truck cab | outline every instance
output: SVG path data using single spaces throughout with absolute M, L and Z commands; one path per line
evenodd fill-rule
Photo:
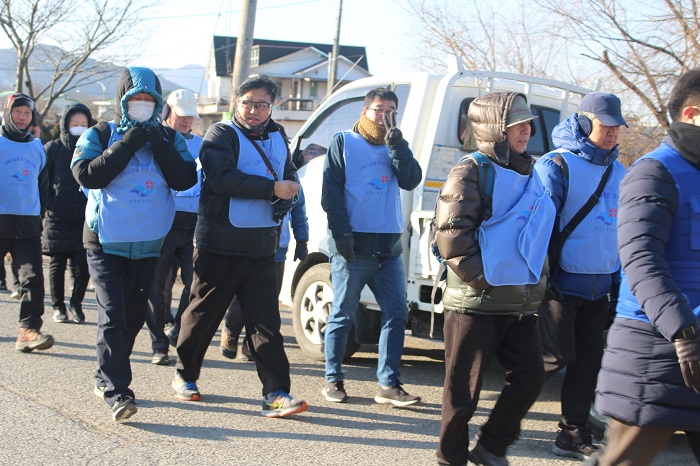
M 328 244 L 330 232 L 327 227 L 326 215 L 320 204 L 325 151 L 336 132 L 350 129 L 359 118 L 365 96 L 370 90 L 381 87 L 392 89 L 399 98 L 398 125 L 422 168 L 423 178 L 420 185 L 411 192 L 400 191 L 404 223 L 403 258 L 406 274 L 407 307 L 409 311 L 409 328 L 413 336 L 442 339 L 443 310 L 440 303 L 441 293 L 438 288 L 435 298 L 431 298 L 439 263 L 430 252 L 430 227 L 439 191 L 453 165 L 464 155 L 476 150 L 466 111 L 474 98 L 496 91 L 511 91 L 525 93 L 532 110 L 539 118 L 535 120 L 536 132 L 528 144 L 528 152 L 536 157 L 555 149 L 550 137 L 553 127 L 575 112 L 582 97 L 592 90 L 558 81 L 514 74 L 461 69 L 457 62 L 445 76 L 423 73 L 404 73 L 393 76 L 376 76 L 352 82 L 334 93 L 313 113 L 291 142 L 292 157 L 299 168 L 298 173 L 305 195 L 310 237 L 308 245 L 309 254 L 303 262 L 286 261 L 281 301 L 292 305 L 295 336 L 300 347 L 311 359 L 324 360 L 323 335 L 333 299 L 330 271 Z M 353 328 L 349 336 L 346 358 L 350 357 L 362 344 L 374 344 L 378 342 L 380 327 L 379 307 L 369 288 L 364 287 Z

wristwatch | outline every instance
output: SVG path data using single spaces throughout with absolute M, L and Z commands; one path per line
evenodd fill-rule
M 691 325 L 680 330 L 674 335 L 672 339 L 673 341 L 683 339 L 691 339 L 695 337 L 700 334 L 700 324 L 696 323 Z

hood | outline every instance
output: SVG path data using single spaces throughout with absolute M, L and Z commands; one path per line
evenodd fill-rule
M 117 132 L 123 134 L 137 122 L 127 119 L 127 102 L 130 97 L 141 92 L 152 95 L 156 100 L 156 107 L 150 120 L 142 123 L 142 125 L 158 125 L 157 118 L 160 114 L 162 110 L 163 104 L 161 85 L 158 78 L 152 70 L 142 67 L 131 67 L 124 69 L 119 78 L 117 86 L 115 117 L 114 121 L 117 127 Z
M 9 139 L 18 142 L 29 142 L 35 138 L 31 133 L 28 128 L 36 124 L 37 120 L 37 114 L 34 101 L 28 95 L 21 93 L 15 93 L 8 95 L 3 115 L 2 133 Z M 11 110 L 20 106 L 26 106 L 32 109 L 32 119 L 27 129 L 20 130 L 15 125 L 11 118 Z
M 75 149 L 75 146 L 79 136 L 73 136 L 68 133 L 68 122 L 72 115 L 76 113 L 81 113 L 86 115 L 88 120 L 88 128 L 97 123 L 93 120 L 91 111 L 87 106 L 81 103 L 74 103 L 66 106 L 60 121 L 60 139 L 62 144 L 71 151 Z
M 577 118 L 578 114 L 576 112 L 567 119 L 558 124 L 552 131 L 552 140 L 556 148 L 562 148 L 571 152 L 596 165 L 605 166 L 612 164 L 617 159 L 619 154 L 617 144 L 612 150 L 601 149 L 592 144 L 588 139 L 580 130 Z

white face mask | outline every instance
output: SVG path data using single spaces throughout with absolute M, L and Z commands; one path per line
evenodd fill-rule
M 156 106 L 156 102 L 140 101 L 127 101 L 127 115 L 128 119 L 134 121 L 143 122 L 149 120 L 153 115 Z
M 87 127 L 80 126 L 76 126 L 68 129 L 69 134 L 73 136 L 79 136 L 87 130 Z

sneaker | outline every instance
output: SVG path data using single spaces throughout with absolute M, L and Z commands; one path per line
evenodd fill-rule
M 473 449 L 469 451 L 469 462 L 474 465 L 495 466 L 509 466 L 509 463 L 505 456 L 498 456 L 485 449 L 482 444 L 478 442 L 478 435 L 477 433 L 476 443 Z
M 125 420 L 129 418 L 137 412 L 137 406 L 132 396 L 126 395 L 118 395 L 115 401 L 112 406 L 113 420 L 117 421 L 121 421 Z
M 66 309 L 64 308 L 56 308 L 54 312 L 53 318 L 54 322 L 61 323 L 65 323 L 69 322 L 69 320 Z
M 322 391 L 323 395 L 327 401 L 339 403 L 345 403 L 349 400 L 346 392 L 344 388 L 344 381 L 337 381 L 333 382 L 327 381 Z
M 70 304 L 70 309 L 73 316 L 72 320 L 76 323 L 81 323 L 85 321 L 85 315 L 82 309 L 82 304 L 80 303 L 76 303 L 74 304 Z
M 151 360 L 151 364 L 158 365 L 166 366 L 169 365 L 170 361 L 168 354 L 164 352 L 160 351 L 156 351 L 153 355 Z
M 54 344 L 54 339 L 51 335 L 42 333 L 38 330 L 29 328 L 20 328 L 18 337 L 16 341 L 16 350 L 27 353 L 36 349 L 39 350 L 43 350 L 51 348 Z
M 405 407 L 414 405 L 420 403 L 421 397 L 409 395 L 401 386 L 401 384 L 397 384 L 397 386 L 385 388 L 386 387 L 379 386 L 377 393 L 374 399 L 376 403 L 385 404 L 390 404 L 397 407 Z
M 10 295 L 10 298 L 19 300 L 21 296 L 20 297 L 20 293 L 19 289 L 14 289 Z
M 294 398 L 282 389 L 278 389 L 278 390 L 267 395 L 263 399 L 261 415 L 266 417 L 275 418 L 284 417 L 305 411 L 308 409 L 308 405 L 306 401 Z M 266 400 L 273 399 L 270 401 Z
M 552 448 L 553 453 L 559 456 L 574 458 L 581 460 L 585 460 L 595 453 L 599 452 L 599 448 L 592 443 L 592 435 L 590 431 L 584 427 L 572 430 L 566 429 L 560 430 Z
M 225 357 L 229 359 L 235 359 L 237 355 L 238 343 L 238 336 L 234 337 L 228 333 L 226 326 L 224 325 L 221 332 L 221 337 L 220 346 L 221 354 Z
M 197 387 L 196 382 L 186 382 L 179 373 L 177 371 L 171 385 L 175 392 L 175 395 L 178 399 L 186 401 L 200 401 L 200 393 Z
M 95 385 L 93 391 L 93 392 L 96 397 L 104 399 L 104 393 L 106 389 L 106 386 L 101 386 Z

